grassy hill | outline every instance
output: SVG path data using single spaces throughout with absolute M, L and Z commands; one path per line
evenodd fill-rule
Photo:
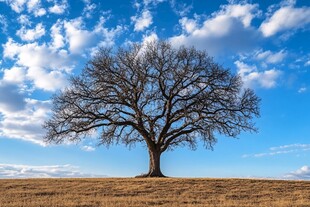
M 227 207 L 269 207 L 274 206 L 289 207 L 310 207 L 310 182 L 304 181 L 255 180 L 251 179 L 189 179 L 167 178 L 156 179 L 120 178 L 104 178 L 102 179 L 0 179 L 0 207 L 91 207 L 146 207 L 150 206 L 171 207 L 206 207 L 210 206 Z

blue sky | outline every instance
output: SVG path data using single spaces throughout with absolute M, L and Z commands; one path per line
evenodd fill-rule
M 0 178 L 23 177 L 87 177 L 110 176 L 114 177 L 135 176 L 148 170 L 148 156 L 146 148 L 141 144 L 129 150 L 123 146 L 97 147 L 97 139 L 88 139 L 78 143 L 69 143 L 61 145 L 46 145 L 42 140 L 45 131 L 40 127 L 49 116 L 51 105 L 50 98 L 57 91 L 66 87 L 68 77 L 78 74 L 99 47 L 106 46 L 112 47 L 125 46 L 133 42 L 145 42 L 158 39 L 170 41 L 174 46 L 185 45 L 205 50 L 220 64 L 241 76 L 246 87 L 253 88 L 261 99 L 261 117 L 255 120 L 259 129 L 257 134 L 243 133 L 236 139 L 219 136 L 213 151 L 205 150 L 201 144 L 195 152 L 184 147 L 162 155 L 162 170 L 165 175 L 179 177 L 267 177 L 285 179 L 310 179 L 310 106 L 310 2 L 306 0 L 263 1 L 253 0 L 246 1 L 228 0 L 189 0 L 185 1 L 167 0 L 98 1 L 92 0 L 0 0 L 0 169 Z

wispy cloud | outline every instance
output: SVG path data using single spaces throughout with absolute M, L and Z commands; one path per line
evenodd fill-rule
M 184 16 L 188 14 L 193 9 L 193 5 L 192 4 L 188 4 L 183 2 L 178 2 L 175 0 L 170 0 L 170 4 L 172 9 L 176 14 L 180 16 Z
M 85 145 L 81 147 L 82 150 L 87 152 L 91 152 L 96 150 L 96 148 L 92 146 L 86 145 Z
M 310 150 L 310 144 L 291 144 L 289 145 L 285 145 L 274 147 L 268 148 L 270 149 L 266 152 L 253 154 L 245 154 L 241 156 L 244 158 L 253 157 L 257 158 L 261 157 L 272 156 L 283 154 L 296 153 L 298 153 Z
M 283 50 L 282 50 L 278 52 L 274 53 L 269 50 L 265 51 L 259 51 L 256 55 L 256 59 L 263 61 L 267 63 L 270 63 L 275 64 L 281 62 L 287 55 L 287 53 Z
M 98 6 L 94 3 L 92 3 L 92 0 L 83 0 L 83 1 L 85 5 L 83 11 L 83 15 L 87 16 L 85 17 L 87 18 L 91 18 L 94 12 L 94 11 L 97 7 Z
M 305 87 L 301 87 L 300 89 L 299 87 L 298 93 L 303 93 L 307 91 L 307 88 Z
M 71 177 L 106 177 L 104 176 L 96 175 L 84 173 L 80 171 L 78 167 L 67 164 L 68 165 L 48 165 L 38 166 L 26 165 L 4 164 L 0 164 L 0 178 L 50 178 Z
M 277 150 L 290 149 L 294 148 L 292 149 L 305 149 L 309 150 L 310 148 L 310 144 L 292 144 L 288 145 L 284 145 L 276 147 L 272 147 L 269 149 L 274 151 Z
M 6 19 L 5 16 L 0 14 L 0 27 L 2 32 L 5 33 L 7 32 L 8 24 Z

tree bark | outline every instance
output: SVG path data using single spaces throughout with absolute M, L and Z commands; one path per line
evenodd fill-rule
M 162 173 L 160 169 L 160 160 L 161 152 L 159 152 L 153 149 L 149 149 L 149 160 L 150 158 L 149 165 L 149 172 L 146 174 L 144 174 L 136 177 L 165 177 Z

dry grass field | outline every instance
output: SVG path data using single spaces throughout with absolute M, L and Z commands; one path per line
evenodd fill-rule
M 267 207 L 279 206 L 284 207 L 310 207 L 310 182 L 300 181 L 286 181 L 264 180 L 240 179 L 186 179 L 168 178 L 156 179 L 150 178 L 146 179 L 130 178 L 104 178 L 102 179 L 5 179 L 0 180 L 0 207 L 108 207 L 146 207 L 150 206 L 171 207 L 206 207 L 210 206 L 227 207 L 258 207 L 262 206 Z

